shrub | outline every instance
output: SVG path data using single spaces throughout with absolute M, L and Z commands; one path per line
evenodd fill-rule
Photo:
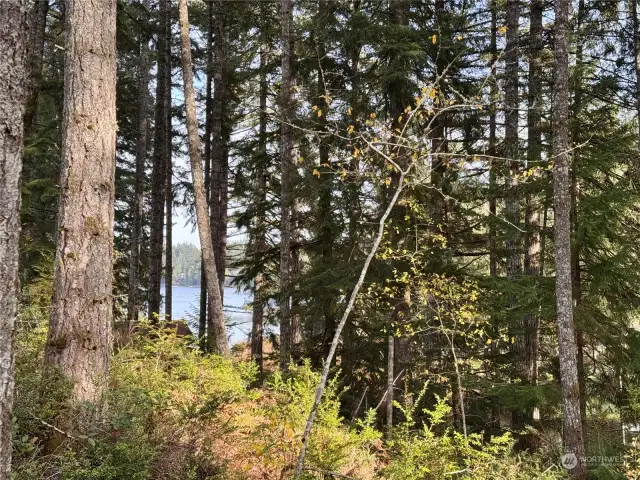
M 407 420 L 394 431 L 393 439 L 389 443 L 390 462 L 381 472 L 382 478 L 393 480 L 439 480 L 443 478 L 452 478 L 468 480 L 485 480 L 489 478 L 497 480 L 529 480 L 533 478 L 540 480 L 549 480 L 563 478 L 563 473 L 559 467 L 553 466 L 543 470 L 540 460 L 534 456 L 513 454 L 513 439 L 507 434 L 492 438 L 486 442 L 481 434 L 473 433 L 466 436 L 447 427 L 443 434 L 436 434 L 434 428 L 443 424 L 451 409 L 443 399 L 439 399 L 433 410 L 424 411 L 431 421 L 421 429 L 415 430 L 411 411 L 403 411 Z

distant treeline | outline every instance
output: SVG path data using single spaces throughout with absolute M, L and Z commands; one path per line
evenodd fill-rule
M 179 243 L 173 246 L 173 284 L 183 286 L 199 286 L 201 281 L 201 253 L 199 248 L 192 244 L 188 243 Z
M 178 243 L 173 246 L 173 284 L 181 286 L 194 287 L 200 286 L 201 282 L 201 253 L 198 247 L 190 243 Z M 236 258 L 244 252 L 244 245 L 233 244 L 229 246 L 229 251 L 228 255 L 232 254 Z M 229 268 L 226 273 L 229 274 Z

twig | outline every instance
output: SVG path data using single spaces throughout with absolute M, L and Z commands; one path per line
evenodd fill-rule
M 383 403 L 387 396 L 388 392 L 388 390 L 385 390 L 385 392 L 382 397 L 381 399 L 375 408 L 376 412 L 378 410 Z M 393 382 L 393 386 L 395 386 L 396 383 L 401 376 L 404 372 L 404 369 L 402 369 L 396 377 Z
M 355 422 L 355 421 L 365 397 L 369 387 L 370 386 L 366 385 L 362 395 L 352 415 L 351 425 Z
M 364 282 L 370 264 L 376 254 L 384 235 L 384 230 L 387 219 L 396 203 L 404 185 L 404 181 L 406 176 L 414 164 L 412 162 L 406 170 L 401 170 L 398 185 L 393 196 L 379 222 L 378 232 L 373 245 L 366 259 L 357 282 L 351 293 L 348 304 L 336 329 L 329 352 L 327 356 L 319 384 L 316 391 L 313 405 L 309 415 L 302 439 L 302 445 L 298 459 L 295 478 L 300 476 L 303 470 L 306 451 L 308 440 L 315 418 L 316 414 L 324 393 L 328 379 L 331 364 L 337 348 L 342 331 L 350 314 L 353 309 L 358 294 Z
M 60 429 L 54 425 L 49 423 L 42 419 L 31 413 L 30 415 L 36 420 L 43 424 L 45 426 L 52 429 L 53 430 L 57 433 L 63 435 L 72 440 L 76 440 L 78 439 L 69 433 Z

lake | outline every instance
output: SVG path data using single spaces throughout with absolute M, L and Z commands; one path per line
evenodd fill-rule
M 225 316 L 227 317 L 228 331 L 231 343 L 235 343 L 248 340 L 251 330 L 251 324 L 252 318 L 251 311 L 245 308 L 253 300 L 249 292 L 238 292 L 234 287 L 225 287 L 224 292 L 224 302 Z M 172 313 L 174 319 L 184 318 L 195 335 L 198 331 L 198 323 L 200 299 L 200 287 L 192 287 L 174 286 L 172 289 Z

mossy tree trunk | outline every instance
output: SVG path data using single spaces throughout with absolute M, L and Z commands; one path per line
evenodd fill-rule
M 14 330 L 18 307 L 19 281 L 18 262 L 19 256 L 21 181 L 24 131 L 25 61 L 24 15 L 25 11 L 24 0 L 3 0 L 0 4 L 0 86 L 0 163 L 0 460 L 0 480 L 9 480 L 11 476 L 12 430 L 12 415 L 14 392 L 13 358 L 14 342 Z
M 56 253 L 51 314 L 44 361 L 46 374 L 54 367 L 73 383 L 72 403 L 99 402 L 108 379 L 113 314 L 112 275 L 116 130 L 116 0 L 107 0 L 88 3 L 71 0 L 66 3 L 66 28 L 67 46 L 65 51 L 62 162 Z M 72 428 L 70 419 L 63 419 L 65 428 Z

